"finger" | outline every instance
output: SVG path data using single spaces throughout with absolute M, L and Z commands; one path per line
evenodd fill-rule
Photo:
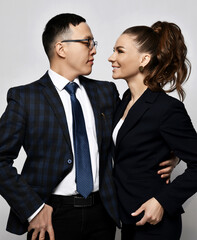
M 169 184 L 170 180 L 171 179 L 167 179 L 166 182 L 166 184 Z
M 145 215 L 141 220 L 136 223 L 136 226 L 140 226 L 144 225 L 147 221 L 147 219 Z
M 170 166 L 171 164 L 171 160 L 167 160 L 162 162 L 158 165 L 161 166 Z
M 28 227 L 28 232 L 30 232 L 33 228 L 30 224 Z
M 170 178 L 170 174 L 163 174 L 162 173 L 161 178 L 168 178 L 169 179 Z
M 45 238 L 45 232 L 47 231 L 44 230 L 42 230 L 40 231 L 39 240 L 44 240 Z
M 131 213 L 132 216 L 137 216 L 138 215 L 143 211 L 145 210 L 142 208 L 142 205 L 140 208 L 135 211 L 136 212 Z
M 158 171 L 158 174 L 166 174 L 167 172 L 167 174 L 172 172 L 173 168 L 174 167 L 168 166 L 170 167 L 167 167 Z
M 32 236 L 31 240 L 36 240 L 36 239 L 38 235 L 39 231 L 35 230 L 34 230 L 32 234 Z
M 149 224 L 153 225 L 157 225 L 156 224 L 155 222 L 149 222 Z
M 158 224 L 161 220 L 162 219 L 156 219 L 158 220 L 147 221 L 149 224 L 154 225 Z
M 51 227 L 53 226 L 49 227 L 48 231 L 50 239 L 51 240 L 55 240 L 55 237 L 53 227 Z

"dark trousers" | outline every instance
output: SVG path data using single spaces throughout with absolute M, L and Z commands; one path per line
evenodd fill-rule
M 56 198 L 51 200 L 48 204 L 50 204 L 53 208 L 52 222 L 55 234 L 55 240 L 115 240 L 115 231 L 116 227 L 114 221 L 110 217 L 106 211 L 100 199 L 99 201 L 98 201 L 91 206 L 81 207 L 77 207 L 70 205 L 65 204 L 64 201 L 58 201 L 58 198 Z M 27 240 L 31 240 L 32 231 L 27 236 Z M 49 239 L 47 232 L 45 235 L 45 240 Z
M 147 223 L 143 226 L 138 226 L 131 224 L 122 224 L 122 235 L 121 240 L 179 240 L 180 238 L 182 229 L 181 216 L 170 217 L 165 214 L 161 222 L 155 225 L 151 225 Z

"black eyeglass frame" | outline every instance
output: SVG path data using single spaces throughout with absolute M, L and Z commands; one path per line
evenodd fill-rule
M 94 39 L 78 39 L 76 40 L 62 40 L 61 43 L 66 42 L 83 42 L 81 43 L 86 42 L 87 42 L 88 45 L 87 46 L 91 51 L 95 46 L 95 49 L 98 45 L 98 42 L 93 40 Z M 91 43 L 92 40 L 92 45 Z

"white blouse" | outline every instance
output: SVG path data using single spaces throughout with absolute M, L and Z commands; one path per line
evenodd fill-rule
M 116 144 L 117 136 L 120 129 L 124 121 L 122 118 L 121 118 L 114 129 L 112 135 L 113 140 L 114 144 L 115 146 Z

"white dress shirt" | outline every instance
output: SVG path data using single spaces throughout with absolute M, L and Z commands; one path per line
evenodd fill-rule
M 84 87 L 80 83 L 78 78 L 74 80 L 79 86 L 76 92 L 76 96 L 79 101 L 81 105 L 84 117 L 89 145 L 91 161 L 92 172 L 93 178 L 93 192 L 99 190 L 99 155 L 97 139 L 96 129 L 94 116 L 92 107 L 89 99 Z M 72 124 L 73 120 L 72 113 L 72 107 L 70 97 L 70 95 L 64 88 L 70 81 L 50 69 L 48 73 L 59 95 L 64 107 L 70 137 L 73 154 L 73 158 L 74 156 L 73 133 L 73 129 Z M 59 184 L 54 190 L 53 194 L 66 196 L 79 194 L 76 190 L 75 173 L 75 157 L 73 160 L 73 167 L 71 171 Z M 29 218 L 28 217 L 28 221 L 31 221 L 39 212 L 43 208 L 44 204 Z

